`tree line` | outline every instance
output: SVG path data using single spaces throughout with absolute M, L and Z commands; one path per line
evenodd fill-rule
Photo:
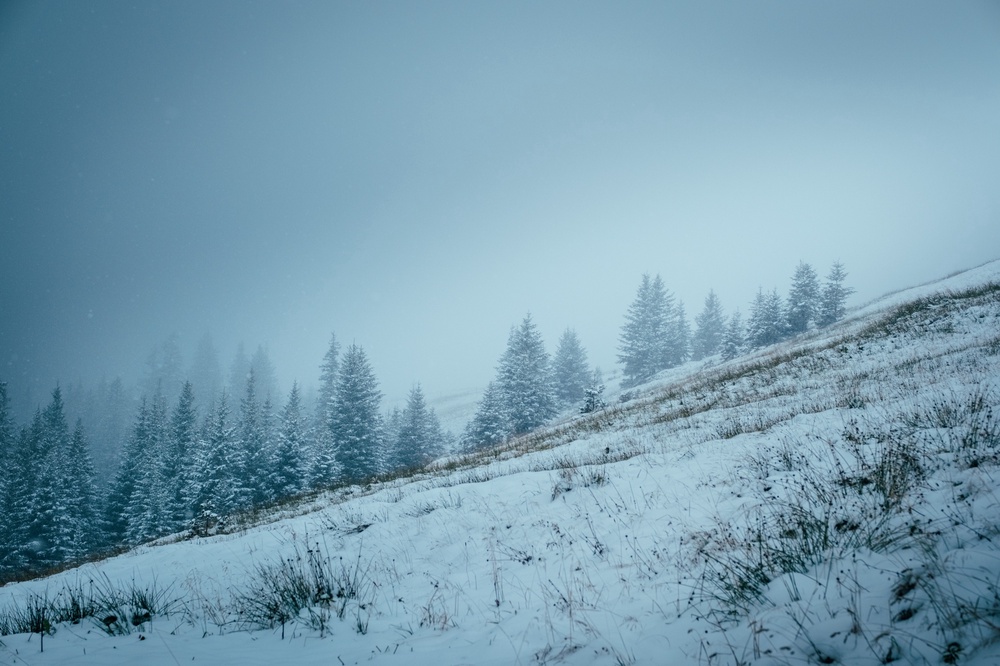
M 192 381 L 182 383 L 177 399 L 169 405 L 162 384 L 141 400 L 109 484 L 99 484 L 81 419 L 69 428 L 61 389 L 56 387 L 46 408 L 37 410 L 30 424 L 17 428 L 10 413 L 6 384 L 0 382 L 0 446 L 5 466 L 0 481 L 0 499 L 6 509 L 0 517 L 0 580 L 27 571 L 37 572 L 102 552 L 186 530 L 202 534 L 212 533 L 233 513 L 281 501 L 314 489 L 367 480 L 380 474 L 420 467 L 447 449 L 451 437 L 443 431 L 419 384 L 411 390 L 405 407 L 383 416 L 379 386 L 363 348 L 354 344 L 341 353 L 333 335 L 322 364 L 318 397 L 313 413 L 306 413 L 298 384 L 293 385 L 283 406 L 275 410 L 269 397 L 260 393 L 256 369 L 248 367 L 241 395 L 235 399 L 224 390 L 201 406 Z
M 94 432 L 103 441 L 126 429 L 119 447 L 90 445 L 81 419 L 69 428 L 62 388 L 56 387 L 46 408 L 38 408 L 28 424 L 18 428 L 10 412 L 6 384 L 0 383 L 0 446 L 5 472 L 0 478 L 0 580 L 27 571 L 40 571 L 84 557 L 187 530 L 200 534 L 213 533 L 234 513 L 277 502 L 335 484 L 364 482 L 382 474 L 415 469 L 456 448 L 454 438 L 443 430 L 419 383 L 411 390 L 405 407 L 383 413 L 378 382 L 363 348 L 354 343 L 343 352 L 334 334 L 320 365 L 319 385 L 310 408 L 296 383 L 279 409 L 272 402 L 278 383 L 264 347 L 247 356 L 241 344 L 224 387 L 209 338 L 201 341 L 190 375 L 203 385 L 182 377 L 176 335 L 149 353 L 142 382 L 144 392 L 129 426 L 123 429 L 125 392 L 119 379 L 99 386 L 99 401 L 117 406 L 95 419 Z M 835 262 L 823 285 L 809 264 L 798 263 L 786 298 L 759 289 L 745 325 L 738 309 L 727 318 L 715 292 L 710 290 L 692 332 L 682 303 L 667 290 L 660 276 L 643 275 L 636 296 L 626 311 L 618 349 L 623 389 L 632 387 L 675 365 L 718 355 L 725 360 L 843 318 L 848 289 L 843 265 Z M 589 366 L 586 352 L 573 328 L 565 329 L 551 357 L 530 314 L 511 330 L 492 379 L 457 444 L 470 451 L 531 431 L 567 411 L 593 411 L 603 407 L 601 371 Z
M 745 324 L 738 308 L 726 319 L 719 298 L 711 289 L 696 320 L 693 334 L 687 321 L 683 304 L 668 291 L 659 275 L 652 278 L 647 274 L 643 276 L 635 298 L 629 307 L 621 331 L 617 357 L 623 372 L 622 387 L 628 388 L 645 382 L 660 372 L 690 360 L 699 360 L 717 354 L 724 360 L 729 360 L 746 352 L 773 344 L 812 329 L 830 325 L 844 316 L 847 297 L 854 291 L 845 285 L 847 274 L 841 262 L 834 263 L 823 285 L 809 263 L 800 262 L 793 273 L 787 298 L 783 299 L 775 288 L 769 292 L 759 289 L 751 305 L 748 319 Z

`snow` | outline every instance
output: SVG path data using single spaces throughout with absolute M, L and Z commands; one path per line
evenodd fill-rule
M 0 614 L 23 606 L 31 594 L 53 597 L 68 586 L 112 583 L 129 588 L 154 587 L 176 601 L 172 609 L 124 635 L 110 636 L 96 617 L 58 625 L 52 635 L 19 634 L 1 637 L 0 664 L 142 664 L 216 663 L 380 664 L 881 663 L 939 663 L 952 653 L 964 664 L 1000 663 L 1000 548 L 997 443 L 978 448 L 962 444 L 971 417 L 956 416 L 953 425 L 930 424 L 925 417 L 943 403 L 961 408 L 973 394 L 985 395 L 995 409 L 1000 391 L 1000 353 L 992 348 L 1000 331 L 1000 301 L 995 293 L 957 303 L 945 300 L 888 331 L 855 338 L 897 305 L 936 293 L 950 293 L 1000 280 L 1000 261 L 935 283 L 901 292 L 854 310 L 838 325 L 724 364 L 716 358 L 670 370 L 601 414 L 572 417 L 466 464 L 376 486 L 328 494 L 259 525 L 211 537 L 159 542 L 51 577 L 0 588 Z M 312 550 L 358 584 L 357 595 L 307 610 L 281 627 L 253 628 L 232 602 L 249 593 L 258 571 Z M 792 550 L 802 541 L 781 534 L 802 509 L 825 515 L 824 491 L 836 498 L 826 525 L 832 540 L 793 571 L 761 579 L 757 595 L 714 584 L 712 573 L 733 574 L 732 565 L 755 550 L 749 535 L 760 525 L 769 542 Z M 912 450 L 925 473 L 896 498 L 870 490 L 880 460 Z

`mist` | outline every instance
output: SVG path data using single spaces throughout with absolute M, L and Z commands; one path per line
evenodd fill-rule
M 854 303 L 993 259 L 1000 246 L 1000 8 L 991 2 L 687 3 L 149 2 L 135 4 L 78 2 L 4 3 L 0 18 L 0 380 L 41 404 L 56 383 L 137 377 L 149 350 L 176 332 L 188 365 L 200 337 L 211 332 L 225 373 L 238 345 L 267 347 L 283 391 L 293 383 L 315 384 L 330 335 L 366 348 L 388 402 L 400 401 L 417 381 L 431 397 L 482 388 L 489 381 L 512 326 L 530 311 L 551 350 L 565 327 L 575 328 L 594 365 L 612 369 L 622 318 L 643 273 L 658 273 L 692 318 L 713 288 L 727 311 L 746 308 L 759 288 L 785 291 L 798 260 L 810 262 L 821 275 L 838 259 L 847 267 Z

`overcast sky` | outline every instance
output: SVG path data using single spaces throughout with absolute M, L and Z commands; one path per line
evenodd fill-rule
M 148 350 L 177 331 L 188 361 L 199 338 L 209 330 L 227 368 L 238 343 L 267 345 L 286 391 L 292 379 L 314 385 L 330 333 L 365 347 L 391 403 L 418 381 L 433 396 L 486 385 L 511 328 L 530 310 L 552 350 L 563 328 L 574 327 L 595 364 L 612 369 L 620 325 L 643 272 L 659 273 L 693 318 L 712 287 L 728 311 L 746 308 L 759 287 L 785 292 L 797 261 L 810 261 L 822 276 L 836 259 L 845 263 L 858 302 L 1000 256 L 1000 2 L 927 2 L 463 2 L 40 1 L 0 3 L 0 381 L 36 384 L 38 401 L 58 382 L 137 376 Z

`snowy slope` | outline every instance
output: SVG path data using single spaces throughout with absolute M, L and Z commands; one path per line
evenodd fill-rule
M 855 311 L 839 325 L 727 363 L 715 359 L 674 369 L 599 415 L 573 417 L 476 458 L 452 459 L 422 476 L 320 497 L 296 515 L 228 534 L 145 546 L 114 558 L 44 579 L 0 587 L 0 628 L 11 627 L 32 608 L 123 590 L 109 633 L 107 608 L 43 636 L 20 632 L 1 637 L 0 664 L 176 664 L 181 663 L 466 664 L 1000 663 L 1000 289 L 1000 261 L 938 282 L 889 296 Z M 323 574 L 318 593 L 281 623 L 282 603 L 268 601 L 293 582 L 317 584 L 315 573 Z M 160 603 L 142 603 L 142 592 Z

